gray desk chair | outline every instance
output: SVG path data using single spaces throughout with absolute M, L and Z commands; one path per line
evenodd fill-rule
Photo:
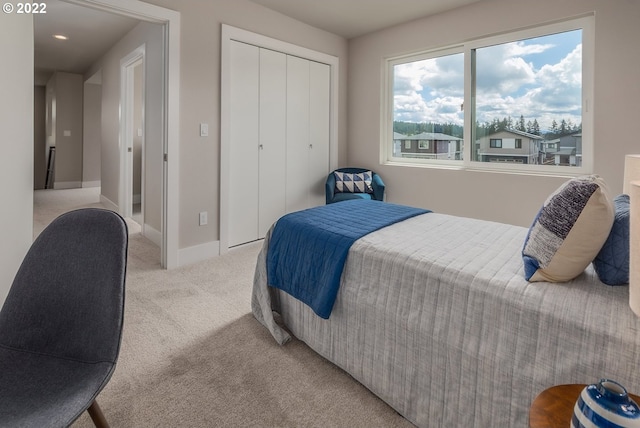
M 65 427 L 74 422 L 84 411 L 88 410 L 96 426 L 108 426 L 95 400 L 113 373 L 119 352 L 123 320 L 128 237 L 127 226 L 121 217 L 114 212 L 100 209 L 82 209 L 61 215 L 48 226 L 33 243 L 18 271 L 0 314 L 0 427 Z

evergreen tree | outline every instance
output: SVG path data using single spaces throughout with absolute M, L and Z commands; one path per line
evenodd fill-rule
M 566 134 L 568 129 L 567 124 L 568 123 L 564 120 L 566 119 L 562 119 L 560 125 L 559 131 L 560 135 L 562 135 Z
M 540 135 L 540 127 L 538 121 L 537 123 L 537 119 L 534 119 L 531 133 L 535 135 Z

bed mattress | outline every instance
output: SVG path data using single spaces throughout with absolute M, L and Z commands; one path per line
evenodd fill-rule
M 291 336 L 274 321 L 272 310 L 279 313 L 288 331 L 320 354 L 346 371 L 417 426 L 527 427 L 529 406 L 538 393 L 553 385 L 567 383 L 592 383 L 602 378 L 614 379 L 636 394 L 640 389 L 640 374 L 636 367 L 640 359 L 640 321 L 628 307 L 628 287 L 610 287 L 600 282 L 591 267 L 576 279 L 566 283 L 529 282 L 525 281 L 521 251 L 528 229 L 511 225 L 434 213 L 417 216 L 366 235 L 355 242 L 348 253 L 336 302 L 329 319 L 321 319 L 308 307 L 286 293 L 268 286 L 265 267 L 269 233 L 257 261 L 252 300 L 253 315 L 267 327 L 277 341 L 283 345 Z

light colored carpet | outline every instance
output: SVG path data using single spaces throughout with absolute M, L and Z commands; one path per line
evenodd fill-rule
M 160 269 L 160 250 L 141 235 L 134 225 L 131 229 L 127 280 L 125 324 L 119 362 L 112 378 L 97 400 L 112 427 L 408 427 L 412 425 L 343 371 L 311 351 L 304 343 L 294 340 L 281 348 L 250 313 L 251 284 L 260 242 L 239 247 L 220 257 L 169 271 Z M 96 190 L 75 189 L 60 191 L 36 191 L 34 220 L 40 231 L 52 217 L 65 211 L 86 206 L 100 206 Z M 73 424 L 76 428 L 93 426 L 86 412 Z

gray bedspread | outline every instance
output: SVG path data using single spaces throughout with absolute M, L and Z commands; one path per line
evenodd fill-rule
M 529 405 L 538 393 L 553 385 L 567 383 L 592 383 L 604 377 L 616 380 L 635 393 L 640 393 L 640 321 L 628 307 L 628 287 L 611 287 L 600 283 L 591 267 L 577 279 L 563 284 L 525 282 L 521 254 L 527 228 L 433 213 L 415 217 L 366 235 L 351 247 L 343 273 L 340 290 L 329 320 L 320 319 L 310 308 L 283 292 L 267 286 L 265 262 L 269 234 L 258 258 L 251 306 L 255 316 L 282 345 L 291 337 L 274 322 L 272 309 L 280 314 L 283 322 L 294 336 L 350 374 L 414 424 L 425 427 L 527 427 Z

